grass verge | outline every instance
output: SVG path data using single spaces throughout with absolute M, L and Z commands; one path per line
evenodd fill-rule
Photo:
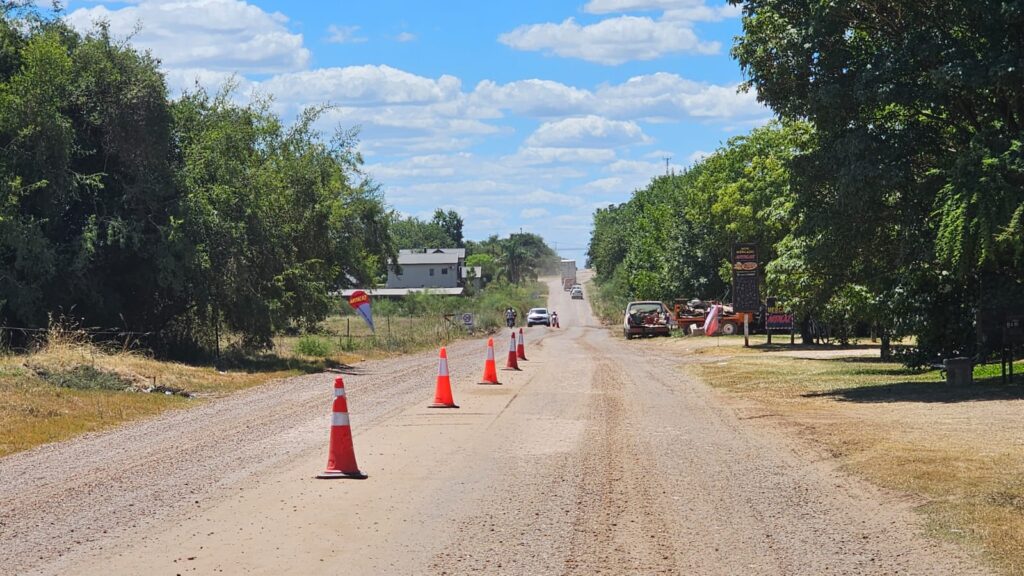
M 929 534 L 973 547 L 1004 574 L 1024 576 L 1024 425 L 1024 384 L 1004 385 L 997 378 L 984 378 L 969 386 L 950 386 L 941 381 L 936 371 L 919 372 L 864 356 L 817 357 L 814 350 L 779 353 L 788 347 L 744 350 L 731 346 L 699 348 L 695 354 L 721 358 L 691 367 L 705 382 L 762 406 L 766 414 L 780 417 L 783 425 L 796 427 L 800 435 L 824 447 L 846 469 L 884 487 L 917 496 L 928 503 L 920 507 Z M 981 366 L 975 373 L 982 377 L 993 369 Z M 1024 363 L 1014 370 L 1024 375 Z
M 107 351 L 82 341 L 52 338 L 47 345 L 28 354 L 0 356 L 0 457 L 47 443 L 65 440 L 84 433 L 104 430 L 125 422 L 155 415 L 167 410 L 184 408 L 191 404 L 284 377 L 326 369 L 328 362 L 270 356 L 263 356 L 244 359 L 228 370 L 156 360 L 138 352 Z M 192 399 L 164 391 L 182 390 L 195 395 Z M 154 393 L 141 392 L 159 386 Z

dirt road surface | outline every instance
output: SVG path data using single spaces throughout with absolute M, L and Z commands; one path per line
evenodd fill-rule
M 840 473 L 833 464 L 757 418 L 741 417 L 726 399 L 678 369 L 688 358 L 670 356 L 642 340 L 626 341 L 598 325 L 584 300 L 572 300 L 552 281 L 550 306 L 559 312 L 563 329 L 527 328 L 527 357 L 521 372 L 499 372 L 503 386 L 478 386 L 484 354 L 483 340 L 462 341 L 448 348 L 457 410 L 430 410 L 437 362 L 434 353 L 366 363 L 345 377 L 357 459 L 368 480 L 315 480 L 325 464 L 333 374 L 305 376 L 269 385 L 186 411 L 0 460 L 0 572 L 7 574 L 618 574 L 757 575 L 988 574 L 960 550 L 924 537 L 910 502 Z M 506 348 L 498 337 L 499 360 Z

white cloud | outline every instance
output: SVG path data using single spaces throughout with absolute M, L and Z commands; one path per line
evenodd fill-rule
M 473 100 L 483 106 L 487 106 L 508 110 L 515 114 L 537 117 L 549 117 L 570 115 L 581 110 L 591 110 L 595 108 L 595 98 L 591 92 L 562 84 L 554 81 L 535 79 L 528 79 L 500 85 L 490 80 L 481 81 L 476 87 L 472 95 Z
M 618 160 L 607 167 L 608 171 L 613 173 L 628 174 L 645 174 L 651 177 L 664 173 L 664 164 L 653 162 L 647 162 L 632 160 Z
M 621 16 L 604 20 L 591 25 L 580 25 L 571 17 L 559 24 L 549 23 L 522 26 L 499 36 L 499 41 L 515 49 L 526 51 L 541 51 L 564 57 L 572 57 L 607 65 L 616 65 L 635 60 L 652 60 L 668 54 L 680 53 L 717 54 L 721 48 L 720 42 L 701 42 L 688 21 L 657 21 L 647 17 Z
M 766 109 L 757 101 L 755 92 L 738 92 L 738 85 L 718 85 L 695 82 L 670 73 L 657 73 L 631 78 L 622 84 L 602 87 L 596 92 L 596 98 L 601 104 L 603 113 L 613 117 L 625 117 L 655 121 L 676 120 L 686 116 L 701 118 L 721 118 L 763 116 Z
M 520 211 L 520 217 L 526 219 L 534 219 L 545 218 L 551 215 L 550 211 L 544 208 L 528 208 Z
M 604 164 L 615 160 L 616 156 L 614 150 L 601 148 L 569 148 L 547 147 L 524 147 L 518 151 L 516 155 L 503 159 L 511 165 L 577 164 Z
M 663 12 L 662 20 L 678 20 L 694 22 L 699 21 L 717 21 L 727 18 L 739 16 L 742 8 L 725 3 L 719 6 L 708 6 L 705 0 L 592 0 L 584 6 L 584 11 L 591 14 L 602 14 L 632 12 L 658 11 Z
M 701 150 L 697 150 L 690 154 L 687 158 L 688 163 L 692 165 L 700 162 L 711 155 L 713 153 Z
M 767 109 L 757 101 L 755 92 L 738 92 L 738 85 L 718 85 L 692 81 L 670 73 L 657 73 L 630 78 L 621 84 L 600 86 L 594 91 L 569 86 L 553 81 L 532 79 L 500 84 L 488 80 L 479 83 L 469 97 L 470 103 L 480 114 L 493 109 L 496 115 L 502 111 L 537 118 L 556 118 L 586 114 L 593 114 L 618 119 L 663 122 L 692 118 L 710 119 L 763 117 L 767 115 Z
M 269 13 L 242 0 L 183 0 L 177 1 L 141 0 L 134 4 L 115 9 L 100 5 L 90 8 L 78 8 L 65 17 L 75 29 L 90 30 L 97 21 L 108 21 L 113 35 L 124 37 L 132 36 L 132 42 L 137 48 L 150 50 L 161 59 L 166 69 L 186 68 L 249 73 L 277 73 L 305 68 L 310 61 L 310 53 L 303 45 L 303 35 L 291 33 L 286 26 L 289 19 L 279 12 Z
M 593 180 L 580 187 L 580 191 L 588 194 L 599 193 L 606 194 L 616 192 L 622 192 L 624 180 L 620 177 L 609 177 Z M 600 206 L 602 207 L 607 203 L 601 203 Z
M 327 41 L 334 44 L 355 43 L 362 43 L 368 40 L 366 37 L 362 37 L 358 35 L 360 28 L 359 26 L 341 26 L 332 24 L 328 28 L 328 36 Z
M 593 148 L 614 147 L 647 142 L 650 141 L 638 125 L 631 121 L 610 120 L 601 116 L 589 115 L 584 117 L 565 119 L 542 124 L 525 142 L 526 146 L 539 147 L 568 147 Z
M 385 65 L 366 65 L 340 68 L 324 68 L 279 75 L 260 84 L 260 89 L 274 95 L 278 100 L 300 106 L 327 102 L 348 106 L 374 106 L 403 104 L 427 104 L 453 100 L 461 95 L 461 82 L 457 78 L 447 75 L 434 79 L 416 75 Z
M 405 43 L 414 41 L 418 38 L 415 34 L 408 32 L 403 32 L 394 37 L 397 42 Z

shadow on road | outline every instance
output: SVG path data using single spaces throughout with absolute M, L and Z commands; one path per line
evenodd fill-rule
M 934 382 L 904 382 L 891 384 L 845 388 L 821 392 L 810 392 L 802 395 L 808 398 L 830 397 L 840 401 L 863 403 L 893 403 L 898 402 L 949 403 L 1010 400 L 1024 400 L 1024 381 L 1018 375 L 1016 384 L 1002 384 L 999 377 L 979 380 L 970 385 L 950 385 L 940 381 Z

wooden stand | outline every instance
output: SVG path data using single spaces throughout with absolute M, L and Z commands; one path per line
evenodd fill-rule
M 750 347 L 749 340 L 749 314 L 744 313 L 744 347 Z

